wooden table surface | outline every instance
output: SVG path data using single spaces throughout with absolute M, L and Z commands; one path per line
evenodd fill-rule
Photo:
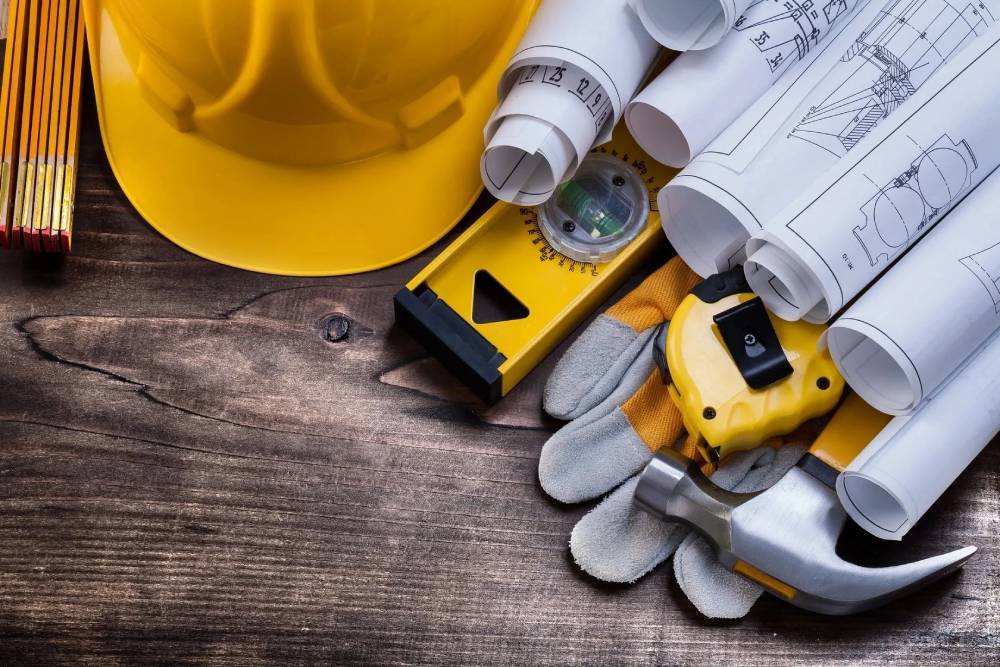
M 590 506 L 563 506 L 546 498 L 535 479 L 538 450 L 558 425 L 541 414 L 540 390 L 551 359 L 499 406 L 480 406 L 393 323 L 392 295 L 445 244 L 395 268 L 353 277 L 302 280 L 253 274 L 202 261 L 165 241 L 139 218 L 117 187 L 102 151 L 91 102 L 85 124 L 73 255 L 64 260 L 3 251 L 0 261 L 0 664 L 88 661 L 105 664 L 141 661 L 244 664 L 288 661 L 395 664 L 930 664 L 996 664 L 1000 659 L 999 452 L 992 446 L 900 546 L 848 534 L 845 551 L 867 562 L 908 559 L 972 543 L 982 550 L 961 572 L 902 602 L 860 616 L 832 618 L 806 613 L 767 596 L 741 622 L 707 622 L 695 612 L 663 566 L 631 587 L 602 584 L 580 573 L 567 552 L 568 532 Z

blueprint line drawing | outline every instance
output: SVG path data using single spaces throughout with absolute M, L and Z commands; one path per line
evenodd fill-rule
M 1000 242 L 990 247 L 961 259 L 960 262 L 980 280 L 993 301 L 996 314 L 1000 314 Z
M 754 0 L 734 24 L 734 30 L 745 35 L 754 46 L 763 54 L 772 73 L 778 74 L 806 56 L 840 17 L 848 13 L 857 4 L 857 0 Z M 766 12 L 762 5 L 773 5 Z
M 822 53 L 827 46 L 822 42 L 833 35 L 840 35 L 843 24 L 850 23 L 860 7 L 884 0 L 743 0 L 746 11 L 738 17 L 734 28 L 717 48 L 684 53 L 675 59 L 631 100 L 625 111 L 626 123 L 634 138 L 651 157 L 669 166 L 684 167 L 721 135 L 798 63 L 809 62 L 815 53 Z M 855 30 L 830 53 L 839 56 L 860 29 L 871 21 L 876 12 L 870 10 L 862 20 L 854 22 Z M 706 0 L 673 0 L 673 6 L 709 4 Z M 793 114 L 786 112 L 785 121 Z M 644 0 L 651 3 L 663 0 Z
M 954 54 L 996 22 L 996 18 L 983 0 L 895 0 L 887 5 L 865 29 L 840 60 L 847 65 L 836 70 L 834 88 L 813 106 L 792 130 L 789 136 L 812 144 L 839 157 L 850 151 L 883 120 L 908 99 Z
M 599 131 L 613 111 L 610 97 L 606 95 L 603 89 L 583 73 L 579 73 L 572 81 L 565 78 L 569 69 L 565 64 L 561 66 L 549 65 L 532 65 L 524 68 L 515 85 L 519 87 L 534 84 L 547 85 L 566 90 L 584 105 L 588 111 L 595 119 L 595 126 Z
M 970 189 L 973 181 L 972 176 L 978 165 L 974 153 L 967 141 L 954 142 L 945 134 L 915 158 L 909 168 L 883 187 L 860 208 L 866 221 L 852 230 L 864 250 L 872 267 L 878 266 L 880 262 L 888 262 L 928 225 L 932 224 Z

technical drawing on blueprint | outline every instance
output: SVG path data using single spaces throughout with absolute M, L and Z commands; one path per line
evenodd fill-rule
M 775 276 L 791 293 L 795 311 L 786 308 L 788 317 L 797 316 L 812 322 L 825 322 L 878 278 L 888 265 L 940 221 L 985 179 L 1000 168 L 1000 140 L 991 108 L 1000 94 L 1000 26 L 998 22 L 949 62 L 885 123 L 811 187 L 795 204 L 748 242 L 747 280 L 766 304 L 776 310 L 787 306 L 766 281 Z M 843 213 L 850 210 L 858 211 L 849 217 Z
M 747 36 L 752 44 L 763 54 L 772 73 L 781 74 L 792 64 L 804 58 L 839 18 L 853 10 L 859 0 L 755 0 L 737 20 L 733 29 Z M 762 5 L 772 5 L 768 9 Z
M 995 311 L 1000 315 L 1000 242 L 986 249 L 968 256 L 959 261 L 978 278 L 994 302 Z
M 878 193 L 861 207 L 865 222 L 852 230 L 866 254 L 872 267 L 889 262 L 901 251 L 928 225 L 933 223 L 972 187 L 973 173 L 978 166 L 974 153 L 966 141 L 953 142 L 946 134 L 920 153 L 909 168 L 880 189 Z
M 832 357 L 850 385 L 876 408 L 890 414 L 907 413 L 933 394 L 1000 326 L 1000 235 L 995 222 L 995 203 L 1000 195 L 1000 171 L 996 171 L 982 182 L 944 221 L 933 229 L 836 320 L 825 334 Z
M 952 55 L 996 22 L 999 2 L 979 0 L 896 0 L 886 6 L 841 59 L 849 65 L 836 68 L 830 73 L 835 80 L 833 89 L 815 104 L 792 130 L 790 136 L 813 144 L 839 157 L 847 153 L 877 125 L 917 91 Z
M 878 0 L 860 5 L 858 13 L 839 24 L 845 27 L 834 39 L 816 48 L 663 189 L 664 229 L 678 253 L 703 276 L 743 261 L 746 240 L 768 226 L 819 179 L 852 154 L 863 139 L 890 125 L 930 88 L 938 88 L 938 74 L 971 50 L 979 52 L 1000 28 L 1000 0 Z M 887 173 L 874 173 L 862 184 L 858 206 L 875 196 L 863 218 L 847 218 L 839 253 L 850 253 L 857 263 L 884 269 L 884 255 L 892 258 L 954 202 L 969 192 L 961 188 L 967 168 L 976 170 L 973 180 L 983 179 L 983 150 L 991 150 L 995 139 L 972 139 L 965 130 L 932 122 L 923 134 L 900 137 L 900 157 L 906 159 Z M 939 103 L 964 115 L 969 100 L 982 98 L 981 88 L 994 85 L 996 75 L 960 85 L 967 93 Z M 924 172 L 918 180 L 920 159 L 946 131 L 954 142 L 923 164 Z M 875 226 L 875 208 L 891 207 L 896 196 L 909 208 L 903 218 L 889 210 Z M 868 258 L 858 241 L 867 242 Z M 978 125 L 978 120 L 970 116 L 967 122 Z M 891 194 L 877 198 L 886 189 Z

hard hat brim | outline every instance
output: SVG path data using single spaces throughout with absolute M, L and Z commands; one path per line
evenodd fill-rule
M 87 34 L 101 133 L 108 159 L 122 190 L 143 218 L 170 241 L 205 259 L 243 269 L 272 274 L 308 276 L 352 274 L 378 269 L 406 260 L 435 243 L 463 217 L 482 191 L 478 165 L 482 144 L 482 129 L 495 103 L 495 85 L 506 64 L 506 53 L 500 54 L 465 97 L 465 113 L 438 136 L 415 148 L 390 152 L 358 162 L 333 166 L 305 167 L 260 161 L 222 147 L 193 132 L 181 132 L 165 121 L 147 101 L 125 55 L 110 16 L 96 3 L 87 3 Z

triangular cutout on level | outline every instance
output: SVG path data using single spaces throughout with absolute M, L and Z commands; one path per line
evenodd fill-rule
M 487 271 L 480 270 L 475 273 L 472 316 L 473 321 L 478 324 L 488 324 L 523 319 L 529 315 L 529 309 Z

